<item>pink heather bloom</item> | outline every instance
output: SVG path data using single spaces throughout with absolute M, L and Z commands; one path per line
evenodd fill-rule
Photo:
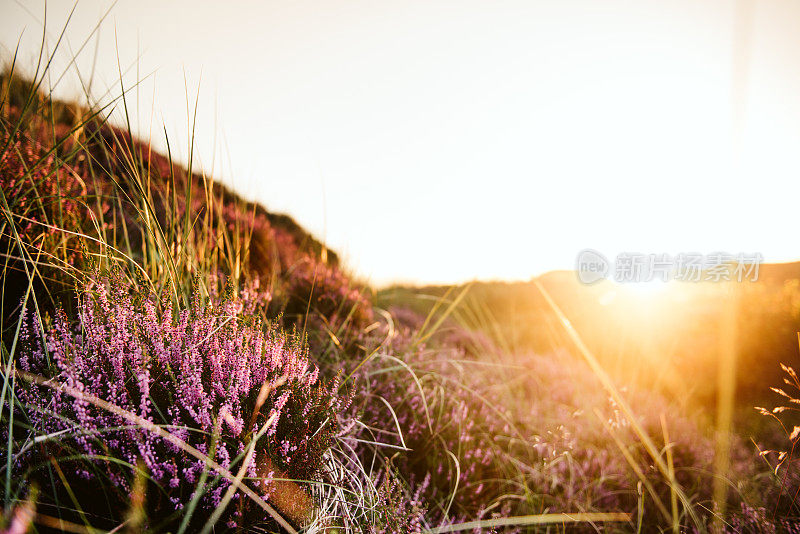
M 245 450 L 245 444 L 273 414 L 276 418 L 258 444 L 276 466 L 295 479 L 311 479 L 317 475 L 338 423 L 336 412 L 344 407 L 334 388 L 320 384 L 318 367 L 309 361 L 308 349 L 294 336 L 290 336 L 252 313 L 267 297 L 253 285 L 236 297 L 214 297 L 202 304 L 198 296 L 189 308 L 177 310 L 169 300 L 140 292 L 116 275 L 103 279 L 96 274 L 86 282 L 80 293 L 77 322 L 71 324 L 63 312 L 58 312 L 42 343 L 27 325 L 23 333 L 24 350 L 19 362 L 24 371 L 35 373 L 95 396 L 157 424 L 204 453 L 213 450 L 213 459 L 225 468 L 239 469 L 231 462 Z M 101 458 L 111 456 L 132 465 L 143 464 L 154 481 L 160 485 L 175 509 L 187 505 L 205 465 L 161 438 L 66 392 L 32 385 L 19 393 L 29 408 L 27 416 L 36 435 L 66 431 L 52 447 L 56 450 L 67 448 L 90 459 L 93 468 L 85 462 L 70 462 L 76 476 L 93 477 L 101 471 L 127 492 L 130 470 Z M 217 505 L 228 484 L 223 478 L 210 483 L 201 502 L 208 510 Z M 25 461 L 41 461 L 39 449 L 34 447 Z M 254 465 L 249 467 L 248 477 L 258 476 Z

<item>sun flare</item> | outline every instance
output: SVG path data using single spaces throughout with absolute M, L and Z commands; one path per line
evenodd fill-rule
M 800 359 L 800 247 L 793 234 L 800 209 L 800 1 L 540 1 L 462 2 L 391 0 L 384 2 L 140 2 L 0 0 L 0 451 L 0 528 L 5 532 L 144 530 L 158 532 L 264 531 L 297 534 L 325 529 L 389 534 L 484 531 L 794 532 L 800 534 Z
M 668 282 L 658 279 L 635 282 L 620 284 L 621 288 L 625 291 L 637 296 L 651 296 L 660 295 L 669 288 Z

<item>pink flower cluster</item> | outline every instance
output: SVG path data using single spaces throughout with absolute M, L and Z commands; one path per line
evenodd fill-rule
M 363 399 L 385 399 L 392 407 L 392 413 L 380 402 L 363 405 L 364 419 L 372 434 L 368 438 L 411 449 L 394 455 L 393 464 L 415 486 L 430 478 L 422 497 L 429 503 L 440 503 L 441 508 L 431 507 L 430 519 L 434 524 L 504 515 L 527 515 L 546 509 L 557 513 L 578 510 L 624 511 L 636 510 L 638 480 L 605 425 L 625 444 L 664 502 L 669 502 L 669 491 L 623 415 L 598 384 L 597 379 L 586 365 L 565 353 L 546 356 L 507 353 L 493 366 L 491 349 L 476 356 L 458 345 L 482 347 L 486 339 L 453 341 L 469 334 L 452 325 L 423 344 L 414 344 L 415 320 L 407 311 L 401 311 L 395 336 L 384 348 L 398 359 L 376 358 L 364 366 Z M 712 477 L 697 467 L 713 463 L 713 442 L 692 421 L 658 395 L 645 392 L 625 392 L 625 396 L 636 411 L 637 420 L 657 443 L 662 444 L 661 414 L 665 415 L 671 439 L 677 479 L 688 493 L 705 504 L 711 501 Z M 732 469 L 743 481 L 751 473 L 753 456 L 742 442 L 736 439 L 732 445 Z M 441 513 L 454 492 L 448 515 Z M 417 380 L 408 375 L 411 368 Z M 605 423 L 594 412 L 601 414 Z
M 356 330 L 365 327 L 373 318 L 371 304 L 363 289 L 356 286 L 341 269 L 325 264 L 309 255 L 304 255 L 291 267 L 290 274 L 286 282 L 286 291 L 289 297 L 285 312 L 289 315 L 295 314 L 303 316 L 308 311 L 318 318 L 324 318 L 325 322 L 335 328 L 343 326 Z
M 84 182 L 69 172 L 69 168 L 62 163 L 57 164 L 54 154 L 48 154 L 45 147 L 24 135 L 18 133 L 12 138 L 7 134 L 0 135 L 0 146 L 9 145 L 0 155 L 0 186 L 13 213 L 17 216 L 14 221 L 17 230 L 25 243 L 50 252 L 53 247 L 44 240 L 64 239 L 54 227 L 63 222 L 65 226 L 74 226 L 77 220 L 85 219 L 88 211 L 75 199 L 88 194 Z M 73 249 L 77 248 L 71 243 Z
M 74 327 L 61 311 L 41 343 L 28 329 L 22 336 L 27 348 L 19 358 L 22 369 L 94 396 L 159 425 L 212 458 L 225 469 L 235 470 L 250 437 L 274 417 L 258 444 L 259 456 L 266 454 L 272 465 L 293 478 L 310 479 L 320 471 L 322 459 L 336 430 L 337 416 L 343 401 L 335 394 L 336 386 L 321 385 L 318 368 L 309 361 L 307 350 L 297 337 L 288 336 L 252 313 L 268 296 L 252 287 L 235 296 L 213 297 L 204 303 L 196 293 L 191 306 L 178 310 L 169 299 L 140 292 L 117 276 L 103 279 L 94 275 L 84 286 L 79 299 L 78 322 Z M 204 462 L 188 456 L 162 438 L 61 389 L 31 386 L 19 394 L 28 406 L 37 408 L 26 414 L 36 435 L 63 434 L 50 445 L 54 450 L 70 450 L 91 461 L 73 463 L 76 474 L 89 479 L 101 473 L 126 490 L 131 469 L 105 459 L 112 456 L 131 465 L 143 464 L 176 509 L 187 504 L 205 467 Z M 201 502 L 210 509 L 217 505 L 229 484 L 222 478 L 211 484 Z M 247 468 L 247 477 L 264 477 L 254 463 Z

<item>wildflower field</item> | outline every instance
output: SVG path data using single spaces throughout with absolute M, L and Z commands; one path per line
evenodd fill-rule
M 800 478 L 794 448 L 800 436 L 797 332 L 800 328 L 800 286 L 793 276 L 773 276 L 745 287 L 693 285 L 647 300 L 609 284 L 580 286 L 573 273 L 551 273 L 529 283 L 486 283 L 447 287 L 395 287 L 378 291 L 350 276 L 336 254 L 288 218 L 244 199 L 189 163 L 181 165 L 109 118 L 109 111 L 51 99 L 46 66 L 26 80 L 12 61 L 0 78 L 0 261 L 2 265 L 0 436 L 0 528 L 4 532 L 528 532 L 800 532 Z M 113 104 L 125 107 L 125 88 Z

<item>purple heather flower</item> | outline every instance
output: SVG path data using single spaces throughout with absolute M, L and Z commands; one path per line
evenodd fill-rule
M 319 384 L 319 369 L 309 361 L 308 351 L 299 340 L 253 314 L 268 297 L 252 285 L 238 297 L 213 297 L 205 304 L 196 299 L 189 309 L 174 309 L 171 301 L 140 293 L 117 275 L 102 279 L 96 274 L 82 287 L 75 324 L 61 311 L 41 340 L 26 326 L 23 337 L 26 346 L 19 361 L 23 371 L 36 373 L 106 401 L 157 424 L 205 454 L 213 450 L 214 460 L 225 468 L 238 469 L 231 464 L 253 432 L 273 415 L 277 417 L 259 443 L 272 462 L 291 477 L 309 479 L 317 474 L 335 429 L 336 411 L 342 407 L 334 388 Z M 129 474 L 116 463 L 100 459 L 111 455 L 134 465 L 143 464 L 177 509 L 188 503 L 205 465 L 154 434 L 65 391 L 34 385 L 21 390 L 20 399 L 38 408 L 27 413 L 35 433 L 42 435 L 66 430 L 58 446 L 67 446 L 88 457 L 115 482 L 126 488 Z M 201 503 L 210 509 L 217 505 L 229 485 L 224 479 L 208 487 Z M 86 477 L 97 476 L 82 462 L 74 463 L 75 475 Z M 269 395 L 255 402 L 266 382 Z M 247 474 L 256 477 L 257 471 L 252 465 Z M 29 460 L 34 461 L 37 449 L 31 449 Z M 53 363 L 49 364 L 43 345 Z

